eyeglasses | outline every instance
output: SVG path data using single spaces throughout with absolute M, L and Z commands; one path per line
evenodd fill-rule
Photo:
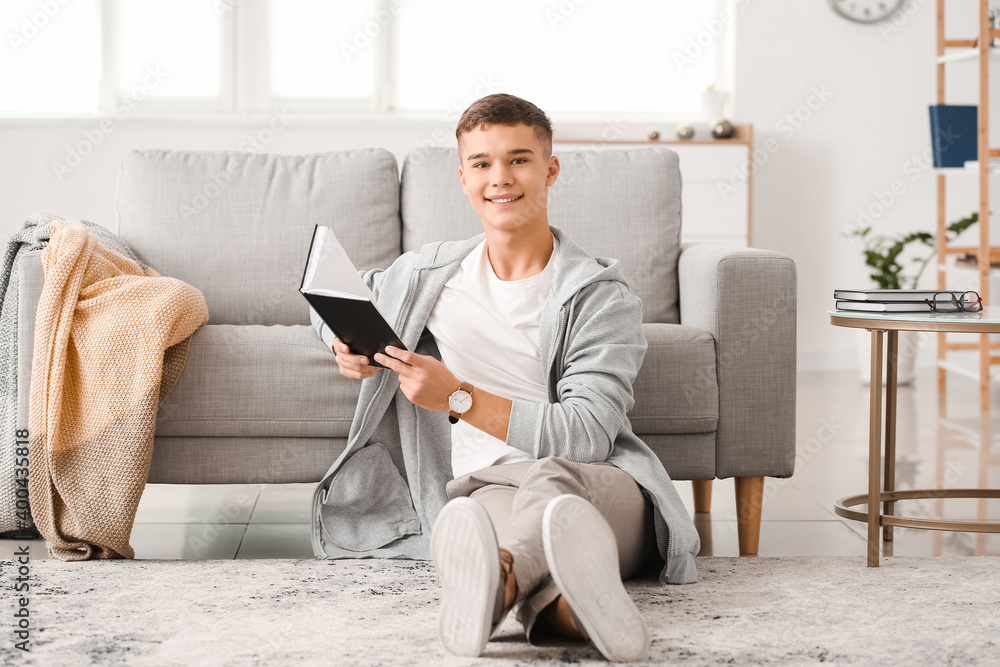
M 953 292 L 939 292 L 934 294 L 933 298 L 924 300 L 930 307 L 931 311 L 944 313 L 953 312 L 977 312 L 982 310 L 983 308 L 979 294 L 974 291 L 968 291 L 961 294 L 957 294 Z

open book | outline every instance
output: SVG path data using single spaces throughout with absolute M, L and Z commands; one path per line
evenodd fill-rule
M 366 284 L 330 228 L 316 224 L 314 231 L 302 280 L 299 290 L 319 316 L 341 341 L 349 346 L 351 353 L 366 356 L 370 366 L 385 367 L 374 360 L 375 352 L 385 353 L 386 345 L 407 349 L 377 307 L 375 296 Z

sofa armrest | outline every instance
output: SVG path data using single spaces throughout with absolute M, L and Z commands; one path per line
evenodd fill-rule
M 44 273 L 41 257 L 42 250 L 32 250 L 22 254 L 18 262 L 18 323 L 17 344 L 18 348 L 17 409 L 17 420 L 18 428 L 29 428 L 30 385 L 36 312 L 44 284 Z
M 686 246 L 680 254 L 678 268 L 681 323 L 707 330 L 715 338 L 719 395 L 719 422 L 717 434 L 716 476 L 720 478 L 765 476 L 788 477 L 794 473 L 795 452 L 796 342 L 796 266 L 789 256 L 776 252 L 718 244 L 700 243 Z

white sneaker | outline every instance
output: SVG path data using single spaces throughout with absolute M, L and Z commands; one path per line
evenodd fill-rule
M 480 655 L 499 623 L 493 621 L 503 603 L 499 549 L 491 521 L 486 511 L 480 503 L 468 497 L 458 497 L 446 504 L 439 514 L 432 529 L 431 554 L 442 587 L 439 620 L 439 637 L 446 649 L 455 655 L 473 657 Z
M 650 638 L 648 628 L 621 582 L 616 540 L 608 523 L 592 504 L 579 496 L 563 494 L 548 502 L 543 517 L 543 543 L 550 574 L 587 636 L 607 659 L 618 662 L 643 660 L 649 652 Z

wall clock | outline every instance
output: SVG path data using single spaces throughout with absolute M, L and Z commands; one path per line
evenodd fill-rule
M 836 13 L 843 17 L 856 22 L 871 24 L 885 20 L 901 8 L 904 0 L 829 0 L 830 5 Z

